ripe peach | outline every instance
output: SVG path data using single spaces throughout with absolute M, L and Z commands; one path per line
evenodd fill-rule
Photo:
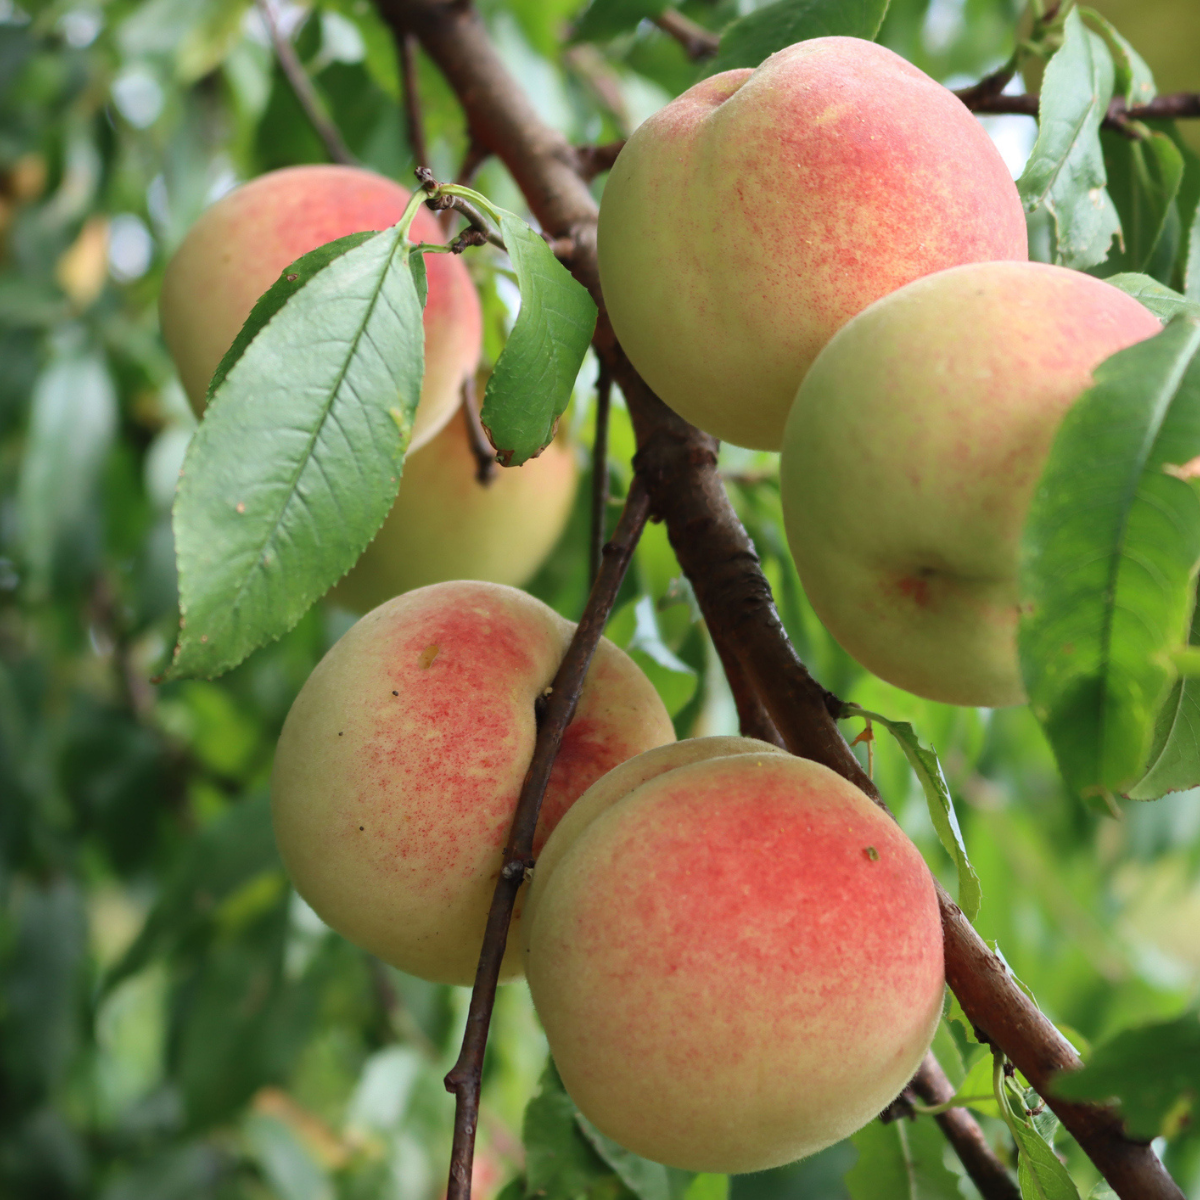
M 575 627 L 539 601 L 513 588 L 459 580 L 407 592 L 366 614 L 324 657 L 298 695 L 281 732 L 272 779 L 273 816 L 280 853 L 298 891 L 330 925 L 353 941 L 403 970 L 440 982 L 472 982 L 503 845 L 536 739 L 535 702 L 551 682 Z M 602 639 L 557 758 L 545 799 L 535 850 L 589 785 L 619 762 L 675 738 L 670 718 L 649 681 L 622 651 Z M 520 974 L 519 934 L 512 933 L 504 975 Z
M 604 296 L 616 334 L 645 381 L 679 414 L 720 438 L 754 448 L 779 449 L 789 406 L 808 367 L 836 329 L 872 302 L 918 277 L 964 262 L 1028 257 L 1023 209 L 1007 168 L 979 123 L 952 93 L 883 46 L 854 38 L 825 37 L 799 43 L 770 56 L 759 68 L 727 71 L 700 82 L 641 125 L 625 145 L 608 178 L 601 204 L 598 251 Z
M 405 188 L 370 171 L 345 166 L 309 165 L 282 169 L 263 175 L 234 190 L 207 209 L 191 228 L 166 268 L 160 298 L 162 331 L 196 415 L 203 413 L 209 381 L 260 295 L 272 285 L 285 267 L 312 249 L 350 233 L 386 229 L 398 221 L 411 194 Z M 475 368 L 481 345 L 481 316 L 478 298 L 463 261 L 450 254 L 426 255 L 428 293 L 425 311 L 425 379 L 409 448 L 423 445 L 447 422 L 457 406 L 462 378 Z M 438 221 L 423 208 L 414 219 L 409 236 L 415 241 L 442 242 Z
M 537 457 L 516 468 L 499 468 L 487 487 L 475 480 L 476 462 L 468 441 L 465 413 L 458 413 L 431 442 L 406 458 L 397 499 L 379 532 L 349 574 L 334 589 L 329 598 L 355 611 L 365 612 L 398 593 L 432 583 L 465 577 L 518 586 L 532 577 L 556 544 L 570 516 L 578 475 L 575 451 L 562 436 L 557 438 Z
M 890 818 L 859 790 L 821 765 L 759 746 L 751 752 L 726 753 L 667 769 L 638 784 L 638 759 L 618 769 L 633 786 L 626 793 L 602 779 L 552 835 L 537 866 L 525 922 L 527 977 L 563 1082 L 581 1111 L 604 1133 L 645 1157 L 690 1170 L 752 1172 L 806 1156 L 846 1136 L 872 1118 L 899 1093 L 919 1065 L 939 1020 L 944 986 L 941 924 L 932 879 L 918 851 Z M 645 756 L 663 763 L 697 754 L 683 744 Z
M 781 464 L 783 510 L 791 549 L 807 595 L 830 632 L 851 655 L 887 681 L 929 698 L 952 703 L 995 706 L 1019 703 L 1024 697 L 1016 653 L 1018 552 L 1024 519 L 1062 416 L 1091 381 L 1093 368 L 1112 354 L 1161 330 L 1158 321 L 1127 293 L 1082 273 L 1041 264 L 996 262 L 958 267 L 915 282 L 871 306 L 836 334 L 804 379 L 788 422 Z

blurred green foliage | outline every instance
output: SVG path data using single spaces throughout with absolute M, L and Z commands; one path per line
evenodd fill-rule
M 193 421 L 158 335 L 155 301 L 165 261 L 201 208 L 240 179 L 326 155 L 272 56 L 259 13 L 244 0 L 0 0 L 0 1195 L 18 1200 L 260 1200 L 431 1200 L 443 1190 L 453 1103 L 440 1084 L 460 1038 L 467 993 L 401 976 L 331 934 L 287 886 L 270 837 L 267 790 L 273 743 L 295 692 L 349 617 L 320 604 L 288 635 L 218 681 L 157 684 L 178 620 L 169 507 Z M 960 711 L 915 698 L 865 675 L 825 634 L 806 603 L 785 547 L 774 457 L 727 448 L 722 461 L 733 498 L 758 547 L 791 638 L 822 682 L 844 698 L 911 724 L 940 754 L 984 897 L 978 924 L 1054 1020 L 1089 1040 L 1184 1018 L 1200 984 L 1200 802 L 1191 792 L 1126 809 L 1120 821 L 1097 818 L 1063 791 L 1043 737 L 1028 710 Z M 602 42 L 569 41 L 578 0 L 487 0 L 481 6 L 499 48 L 544 117 L 580 143 L 614 140 L 700 75 L 675 42 L 639 16 Z M 391 37 L 366 0 L 283 6 L 276 12 L 352 151 L 365 164 L 407 182 L 411 168 Z M 737 717 L 691 595 L 661 528 L 650 527 L 621 594 L 612 632 L 654 672 L 682 735 L 733 731 Z M 520 1196 L 544 1174 L 548 1124 L 524 1116 L 545 1069 L 545 1046 L 522 984 L 501 989 L 485 1074 L 476 1195 Z M 1011 0 L 893 0 L 880 39 L 946 81 L 973 80 L 1011 54 L 1019 14 Z M 736 1200 L 841 1200 L 866 1176 L 858 1150 L 896 1138 L 875 1133 L 798 1165 L 731 1182 Z M 860 746 L 890 804 L 948 887 L 955 877 L 900 748 L 881 739 Z M 587 480 L 567 535 L 529 589 L 571 617 L 581 612 L 587 587 Z M 549 1075 L 539 1105 L 555 1110 L 583 1165 L 571 1195 L 627 1196 L 618 1156 L 587 1137 Z M 419 76 L 434 171 L 455 175 L 468 144 L 459 108 L 435 69 L 422 59 Z M 483 295 L 493 361 L 511 324 L 511 286 L 492 255 L 469 256 Z M 1176 1110 L 1161 1115 L 1167 1161 L 1189 1194 L 1200 1196 L 1199 1144 Z M 605 471 L 618 498 L 629 480 L 633 435 L 618 399 Z M 938 1045 L 955 1079 L 985 1053 L 953 1022 Z M 753 3 L 690 1 L 683 12 L 714 30 L 754 9 Z M 476 184 L 499 205 L 525 211 L 511 177 L 489 159 Z M 594 364 L 586 364 L 569 418 L 586 461 Z M 671 1196 L 718 1200 L 725 1181 L 654 1179 Z M 1085 1195 L 1097 1175 L 1061 1132 L 1057 1144 Z M 1015 155 L 1033 142 L 1016 117 L 997 134 Z M 924 1117 L 902 1141 L 937 1154 Z M 987 1133 L 1011 1157 L 1000 1122 L 984 1114 Z M 959 1170 L 947 1153 L 936 1174 Z

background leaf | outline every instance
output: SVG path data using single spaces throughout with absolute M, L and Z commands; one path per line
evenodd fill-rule
M 1057 1077 L 1054 1092 L 1066 1099 L 1102 1101 L 1119 1100 L 1130 1135 L 1147 1140 L 1176 1133 L 1180 1123 L 1188 1119 L 1200 1094 L 1200 1024 L 1194 1011 L 1172 1021 L 1128 1029 L 1096 1048 L 1080 1071 Z
M 592 0 L 573 29 L 572 41 L 603 41 L 636 27 L 641 20 L 659 16 L 667 6 L 668 0 Z
M 799 41 L 822 36 L 849 36 L 875 40 L 888 8 L 888 0 L 776 0 L 770 4 L 736 20 L 722 34 L 718 53 L 709 69 L 710 74 L 738 67 L 756 67 L 771 54 Z
M 1120 219 L 1124 246 L 1111 253 L 1099 274 L 1122 271 L 1144 272 L 1167 285 L 1172 277 L 1180 240 L 1179 217 L 1176 201 L 1183 178 L 1183 157 L 1173 141 L 1164 133 L 1148 131 L 1146 137 L 1136 140 L 1105 131 L 1101 136 L 1110 191 Z
M 29 569 L 31 592 L 44 597 L 57 561 L 83 553 L 90 534 L 95 555 L 95 508 L 99 475 L 117 427 L 116 393 L 103 360 L 97 355 L 68 353 L 52 361 L 39 378 L 33 391 L 30 429 L 17 492 L 17 510 L 24 559 Z
M 852 1200 L 959 1200 L 958 1177 L 942 1164 L 944 1138 L 931 1117 L 918 1117 L 914 1122 L 903 1118 L 885 1124 L 877 1120 L 871 1122 L 849 1139 L 859 1152 L 858 1163 L 846 1174 L 846 1183 Z
M 1111 56 L 1102 38 L 1085 28 L 1078 11 L 1072 10 L 1065 19 L 1063 44 L 1047 65 L 1040 95 L 1037 141 L 1017 185 L 1028 213 L 1044 206 L 1053 217 L 1057 235 L 1057 260 L 1068 267 L 1085 268 L 1106 258 L 1113 237 L 1120 232 L 1120 222 L 1106 187 L 1106 176 L 1099 137 L 1100 125 L 1112 95 L 1114 72 Z

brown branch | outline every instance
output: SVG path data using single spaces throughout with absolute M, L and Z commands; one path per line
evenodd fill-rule
M 954 1107 L 936 1115 L 935 1119 L 985 1200 L 1021 1200 L 1020 1188 L 993 1151 L 977 1122 L 965 1108 Z M 926 1056 L 909 1086 L 920 1099 L 931 1105 L 942 1105 L 953 1098 L 955 1090 L 931 1051 Z
M 1194 118 L 1200 117 L 1200 93 L 1179 92 L 1160 96 L 1145 104 L 1125 108 L 1123 100 L 1113 101 L 1128 119 L 1135 120 Z M 1110 104 L 1110 113 L 1114 110 Z
M 430 166 L 426 141 L 418 80 L 417 39 L 410 34 L 399 37 L 397 47 L 402 89 L 402 94 L 408 140 L 417 168 Z
M 471 372 L 464 377 L 461 390 L 462 398 L 462 416 L 466 426 L 469 445 L 476 460 L 475 478 L 477 483 L 486 487 L 495 479 L 498 469 L 495 449 L 491 444 L 481 421 L 475 379 Z
M 611 169 L 625 142 L 621 140 L 595 145 L 585 145 L 575 147 L 578 172 L 586 181 L 590 181 L 600 174 Z
M 1189 118 L 1200 117 L 1200 93 L 1176 93 L 1155 98 L 1146 104 L 1127 106 L 1123 98 L 1115 97 L 1111 100 L 1101 127 L 1130 136 L 1130 123 L 1134 121 Z M 986 78 L 978 84 L 955 93 L 971 111 L 981 114 L 1014 114 L 1034 117 L 1038 116 L 1039 96 L 1035 94 L 1008 94 L 988 90 Z
M 825 763 L 874 797 L 879 795 L 842 737 L 833 717 L 841 705 L 812 678 L 788 641 L 752 544 L 731 506 L 716 469 L 716 442 L 672 413 L 653 395 L 625 358 L 601 306 L 594 343 L 626 397 L 640 447 L 635 464 L 650 493 L 656 515 L 666 520 L 669 537 L 715 640 L 740 665 L 791 752 Z M 478 16 L 468 7 L 439 0 L 379 0 L 382 14 L 401 32 L 415 32 L 460 99 L 472 134 L 504 161 L 543 229 L 553 236 L 574 239 L 570 268 L 602 306 L 595 256 L 596 205 L 578 173 L 573 149 L 559 133 L 545 126 L 499 59 Z M 1183 1200 L 1183 1194 L 1148 1145 L 1124 1137 L 1117 1112 L 1110 1107 L 1070 1104 L 1046 1095 L 1054 1072 L 1080 1066 L 1075 1052 L 1013 980 L 945 892 L 939 888 L 948 979 L 971 1022 L 1002 1049 L 1044 1097 L 1122 1200 Z
M 986 76 L 970 87 L 958 90 L 954 93 L 969 109 L 976 110 L 978 105 L 1002 94 L 1005 88 L 1016 75 L 1017 61 L 1015 56 L 1000 68 Z
M 534 753 L 518 800 L 487 922 L 460 1055 L 444 1082 L 457 1098 L 447 1200 L 470 1200 L 473 1151 L 478 1118 L 483 1061 L 500 968 L 517 894 L 533 864 L 532 847 L 541 803 L 562 736 L 572 717 L 592 658 L 649 513 L 649 500 L 643 483 L 635 473 L 615 534 L 604 550 L 604 560 L 579 623 L 547 694 L 540 717 Z
M 278 62 L 300 106 L 322 142 L 330 160 L 343 165 L 356 165 L 358 161 L 346 145 L 292 45 L 279 29 L 270 6 L 270 0 L 256 0 L 257 7 L 266 27 Z
M 607 368 L 601 364 L 597 381 L 597 393 L 592 463 L 591 523 L 590 528 L 590 583 L 594 584 L 602 563 L 609 492 L 608 457 L 608 435 L 612 380 Z
M 679 43 L 683 48 L 688 58 L 693 61 L 700 61 L 713 57 L 717 52 L 720 40 L 719 36 L 673 9 L 668 8 L 659 16 L 653 19 L 653 23 Z

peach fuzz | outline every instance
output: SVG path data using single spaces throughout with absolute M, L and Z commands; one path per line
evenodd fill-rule
M 519 586 L 531 579 L 553 549 L 568 522 L 577 485 L 578 469 L 575 450 L 561 434 L 537 457 L 519 467 L 498 468 L 488 486 L 480 485 L 475 478 L 476 460 L 468 442 L 465 413 L 460 409 L 430 443 L 406 457 L 397 499 L 386 520 L 353 569 L 330 594 L 330 599 L 356 612 L 365 612 L 402 591 L 462 577 Z
M 493 584 L 459 581 L 419 589 L 394 599 L 368 613 L 327 653 L 298 694 L 281 732 L 272 779 L 272 812 L 281 856 L 296 888 L 324 920 L 350 940 L 405 971 L 439 982 L 468 984 L 473 980 L 502 849 L 536 739 L 535 702 L 552 680 L 575 627 L 541 602 L 517 590 Z M 534 852 L 578 796 L 616 764 L 675 737 L 670 719 L 648 679 L 621 650 L 602 639 L 552 772 Z M 511 935 L 503 977 L 520 974 L 519 925 Z
M 319 246 L 351 233 L 389 228 L 400 219 L 411 192 L 386 178 L 364 169 L 335 165 L 309 165 L 276 170 L 242 185 L 210 206 L 193 225 L 167 266 L 159 299 L 162 332 L 194 410 L 202 416 L 209 381 L 255 304 L 289 264 Z M 446 423 L 459 402 L 462 379 L 475 368 L 481 348 L 482 320 L 478 297 L 463 261 L 450 254 L 426 254 L 428 291 L 425 313 L 425 375 L 410 448 L 424 444 Z M 422 207 L 409 230 L 410 241 L 436 243 L 444 240 L 435 216 Z
M 765 1169 L 814 1153 L 866 1124 L 902 1090 L 922 1060 L 940 1017 L 944 984 L 941 926 L 933 882 L 920 854 L 890 818 L 858 789 L 817 763 L 764 749 L 691 762 L 660 773 L 604 807 L 590 822 L 565 822 L 550 839 L 535 874 L 526 926 L 526 973 L 563 1083 L 582 1113 L 606 1134 L 642 1156 L 692 1171 L 743 1172 Z
M 996 706 L 1018 703 L 1024 698 L 1016 651 L 1019 546 L 1026 514 L 1061 418 L 1092 380 L 1092 369 L 1114 353 L 1159 332 L 1161 325 L 1140 303 L 1111 285 L 1081 273 L 1038 263 L 996 263 L 962 266 L 913 283 L 867 309 L 836 334 L 804 379 L 789 419 L 781 462 L 782 502 L 790 546 L 809 601 L 834 637 L 857 660 L 887 681 L 923 696 L 951 703 Z
M 804 373 L 835 330 L 870 303 L 921 276 L 970 261 L 1027 258 L 1024 212 L 1009 171 L 979 123 L 953 94 L 889 49 L 847 36 L 800 42 L 771 56 L 755 70 L 730 70 L 700 82 L 639 126 L 618 157 L 605 185 L 599 220 L 599 265 L 604 297 L 617 337 L 646 382 L 679 414 L 719 438 L 759 449 L 779 449 L 787 413 Z

